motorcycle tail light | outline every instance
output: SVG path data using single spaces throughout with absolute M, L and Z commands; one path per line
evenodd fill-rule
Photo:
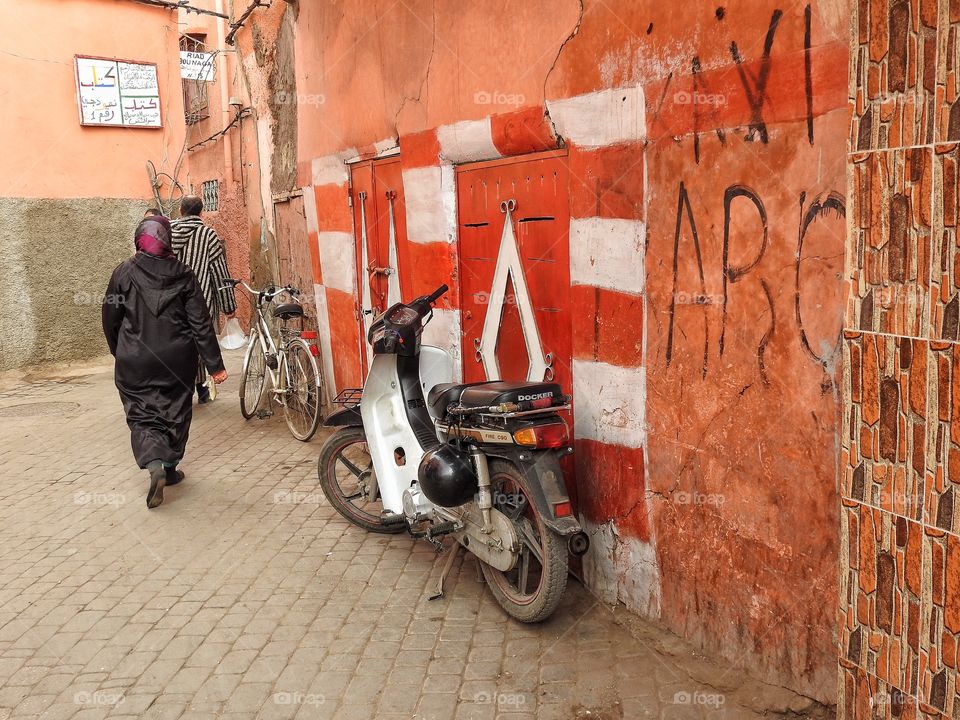
M 537 448 L 558 448 L 567 446 L 569 442 L 568 428 L 563 421 L 520 429 L 513 434 L 514 440 L 518 445 Z
M 554 512 L 556 518 L 573 516 L 572 505 L 569 500 L 554 504 Z

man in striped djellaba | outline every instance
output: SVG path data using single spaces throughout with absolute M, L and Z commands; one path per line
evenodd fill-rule
M 211 316 L 215 323 L 219 312 L 231 318 L 237 309 L 233 287 L 225 287 L 225 280 L 230 277 L 222 242 L 214 229 L 202 222 L 200 215 L 203 209 L 202 199 L 197 196 L 189 195 L 183 197 L 180 204 L 181 218 L 172 222 L 172 248 L 178 260 L 192 269 L 198 281 Z M 206 385 L 206 372 L 201 362 L 198 367 L 196 386 L 199 403 L 210 402 L 210 389 Z

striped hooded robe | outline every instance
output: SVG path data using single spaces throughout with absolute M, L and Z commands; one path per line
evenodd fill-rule
M 224 288 L 226 279 L 230 277 L 222 243 L 215 230 L 204 224 L 199 216 L 186 216 L 172 222 L 172 249 L 178 260 L 193 270 L 215 325 L 219 313 L 230 314 L 237 311 L 233 287 Z M 195 384 L 202 385 L 206 379 L 203 363 L 199 363 Z

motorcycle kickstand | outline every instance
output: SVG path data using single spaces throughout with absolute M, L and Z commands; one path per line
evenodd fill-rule
M 446 577 L 452 568 L 455 558 L 459 552 L 460 546 L 459 542 L 454 541 L 453 546 L 448 553 L 441 571 L 437 584 L 435 594 L 431 595 L 428 600 L 434 600 L 443 597 L 443 585 Z

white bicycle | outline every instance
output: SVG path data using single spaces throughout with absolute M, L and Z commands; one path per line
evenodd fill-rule
M 273 414 L 271 409 L 259 410 L 265 393 L 267 376 L 269 375 L 272 387 L 270 398 L 275 398 L 283 408 L 287 424 L 295 439 L 309 441 L 315 433 L 321 418 L 322 382 L 318 366 L 310 345 L 301 338 L 301 331 L 287 326 L 291 319 L 304 317 L 303 307 L 295 298 L 300 292 L 291 285 L 280 287 L 270 286 L 258 291 L 241 280 L 227 279 L 228 286 L 242 285 L 256 298 L 255 314 L 241 372 L 239 396 L 242 416 L 247 420 L 256 415 L 262 418 Z M 279 343 L 275 340 L 265 313 L 268 305 L 283 293 L 290 295 L 291 301 L 277 304 L 272 308 L 272 314 L 279 322 Z

